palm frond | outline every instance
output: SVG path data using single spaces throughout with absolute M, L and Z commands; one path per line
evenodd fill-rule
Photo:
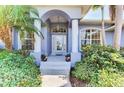
M 109 8 L 109 14 L 111 21 L 114 21 L 115 19 L 115 12 L 116 8 L 115 10 L 115 5 L 110 5 Z
M 0 8 L 0 19 L 1 19 L 0 23 L 0 27 L 5 26 L 3 25 L 8 25 L 8 26 L 16 28 L 18 32 L 19 31 L 21 34 L 20 38 L 21 37 L 23 37 L 24 33 L 24 31 L 26 31 L 30 33 L 32 33 L 32 32 L 37 34 L 37 35 L 41 36 L 41 32 L 37 29 L 38 28 L 34 26 L 34 20 L 40 20 L 42 24 L 44 24 L 40 18 L 39 17 L 38 10 L 32 7 L 33 6 L 18 5 L 13 5 L 15 6 L 11 5 L 1 5 Z M 32 13 L 36 16 L 35 17 L 31 17 L 30 13 Z M 43 34 L 42 35 L 43 37 Z
M 102 7 L 102 5 L 93 5 L 92 8 L 94 11 Z

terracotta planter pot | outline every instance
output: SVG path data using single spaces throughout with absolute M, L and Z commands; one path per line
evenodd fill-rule
M 46 55 L 41 55 L 41 61 L 42 61 L 46 62 L 48 58 Z
M 65 57 L 65 61 L 68 62 L 72 61 L 71 60 L 71 55 L 69 54 L 68 53 Z

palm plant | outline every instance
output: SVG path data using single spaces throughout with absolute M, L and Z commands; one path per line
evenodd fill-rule
M 116 9 L 115 5 L 109 5 L 109 13 L 110 19 L 111 21 L 115 21 L 115 7 Z
M 24 32 L 34 33 L 34 32 L 38 34 L 38 30 L 37 29 L 34 25 L 34 20 L 40 20 L 38 16 L 38 11 L 34 8 L 30 6 L 23 6 L 15 5 L 13 6 L 9 5 L 5 6 L 7 5 L 3 6 L 0 6 L 0 39 L 2 39 L 5 43 L 6 44 L 6 48 L 10 50 L 12 49 L 12 29 L 14 26 L 14 28 L 18 30 L 16 31 L 20 31 L 20 34 L 22 38 L 24 34 Z M 30 15 L 32 12 L 35 17 L 31 17 Z
M 123 5 L 117 5 L 115 7 L 113 10 L 115 11 L 115 32 L 114 32 L 114 43 L 113 43 L 113 47 L 116 48 L 117 50 L 120 50 L 120 43 L 121 43 L 122 24 L 123 25 Z M 114 10 L 115 9 L 115 10 Z
M 106 46 L 106 38 L 104 25 L 104 6 L 102 5 L 93 5 L 92 8 L 93 10 L 97 10 L 97 9 L 101 8 L 101 16 L 102 14 L 101 18 L 102 28 L 101 32 L 102 40 L 102 45 Z
M 111 21 L 114 21 L 115 23 L 115 30 L 114 34 L 113 47 L 117 49 L 117 50 L 121 50 L 120 49 L 121 35 L 123 22 L 123 6 L 121 5 L 110 5 L 109 8 L 109 13 Z M 104 19 L 103 14 L 104 16 L 104 10 L 103 12 L 104 8 L 103 10 L 104 7 L 100 5 L 95 5 L 94 4 L 93 9 L 96 9 L 101 8 L 102 12 L 102 34 L 104 43 L 106 43 L 105 39 L 104 35 L 105 37 L 104 23 Z
M 117 49 L 117 50 L 121 50 L 120 49 L 121 35 L 123 22 L 123 6 L 121 5 L 110 5 L 109 9 L 111 10 L 109 11 L 111 20 L 115 22 L 115 29 L 114 34 L 113 47 Z

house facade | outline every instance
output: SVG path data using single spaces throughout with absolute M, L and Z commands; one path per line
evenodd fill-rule
M 19 32 L 18 32 L 14 30 L 13 33 L 13 48 L 16 49 L 21 49 L 26 48 L 32 50 L 32 52 L 31 54 L 35 56 L 37 60 L 37 62 L 40 62 L 40 58 L 41 54 L 44 54 L 50 56 L 62 56 L 67 54 L 71 54 L 71 62 L 73 67 L 75 63 L 76 62 L 81 60 L 81 46 L 87 44 L 101 44 L 101 21 L 99 20 L 87 20 L 83 19 L 86 15 L 90 9 L 92 7 L 89 5 L 84 5 L 80 6 L 33 6 L 36 7 L 39 13 L 39 16 L 43 22 L 42 24 L 41 21 L 37 20 L 36 20 L 34 24 L 42 34 L 43 35 L 32 34 L 34 35 L 25 34 L 25 39 L 22 41 L 20 38 Z M 108 20 L 105 21 L 105 25 L 106 37 L 107 45 L 111 45 L 113 44 L 114 30 L 114 26 L 112 22 Z M 122 47 L 124 47 L 124 31 L 122 31 L 121 46 Z

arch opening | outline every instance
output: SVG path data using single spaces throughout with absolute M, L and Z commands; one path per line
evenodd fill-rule
M 45 51 L 45 54 L 50 55 L 63 55 L 67 54 L 68 50 L 68 39 L 69 41 L 68 33 L 68 29 L 70 21 L 70 19 L 69 15 L 64 12 L 65 11 L 57 10 L 51 10 L 47 12 L 42 16 L 43 23 L 44 21 L 47 25 L 47 31 L 43 31 L 46 33 L 44 34 L 46 38 L 45 37 L 44 44 L 45 42 L 44 46 L 45 45 L 44 47 L 47 47 Z
M 46 22 L 50 17 L 55 16 L 59 16 L 63 17 L 67 20 L 68 20 L 69 23 L 71 19 L 69 15 L 66 13 L 64 11 L 55 9 L 56 10 L 50 10 L 48 11 L 44 14 L 43 15 L 41 18 L 43 21 L 44 22 Z

